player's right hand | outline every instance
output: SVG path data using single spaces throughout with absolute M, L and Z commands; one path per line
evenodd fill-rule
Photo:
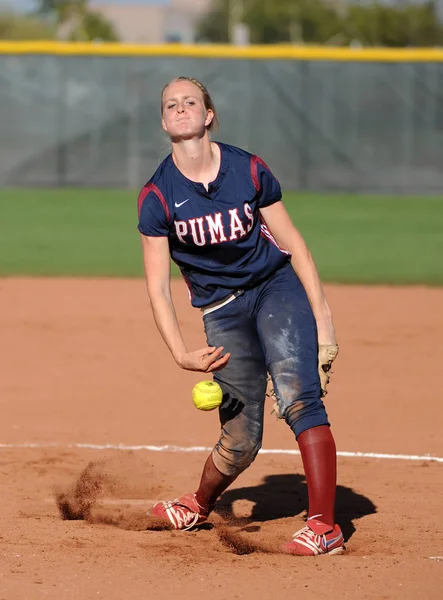
M 210 373 L 209 372 L 218 371 L 225 367 L 228 362 L 231 355 L 228 353 L 223 354 L 224 347 L 209 347 L 208 347 L 184 354 L 177 361 L 180 367 L 186 370 Z

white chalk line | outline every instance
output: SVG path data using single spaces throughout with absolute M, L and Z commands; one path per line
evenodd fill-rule
M 45 449 L 52 448 L 106 450 L 117 450 L 163 452 L 188 453 L 211 452 L 213 447 L 194 446 L 188 447 L 172 445 L 142 445 L 108 444 L 70 443 L 66 444 L 48 443 L 32 443 L 10 444 L 0 443 L 0 449 L 17 449 L 21 448 L 30 449 Z M 350 458 L 360 458 L 392 460 L 421 461 L 427 461 L 443 463 L 443 457 L 439 457 L 428 455 L 386 454 L 382 453 L 338 451 L 336 456 Z M 300 455 L 300 451 L 292 449 L 261 449 L 259 453 L 265 455 Z

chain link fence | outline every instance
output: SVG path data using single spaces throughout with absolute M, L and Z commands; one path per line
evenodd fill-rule
M 214 138 L 245 148 L 259 155 L 270 165 L 285 189 L 323 191 L 354 191 L 408 193 L 440 193 L 443 188 L 443 63 L 365 62 L 207 58 L 144 56 L 127 56 L 0 55 L 0 186 L 83 187 L 142 187 L 169 151 L 169 144 L 160 127 L 160 92 L 164 84 L 177 75 L 190 75 L 202 80 L 211 92 L 220 116 L 221 128 Z

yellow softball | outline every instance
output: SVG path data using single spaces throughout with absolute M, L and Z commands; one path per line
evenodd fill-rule
M 200 382 L 195 385 L 192 391 L 192 399 L 196 409 L 208 411 L 215 409 L 221 404 L 223 396 L 222 390 L 219 384 L 213 381 L 206 380 Z

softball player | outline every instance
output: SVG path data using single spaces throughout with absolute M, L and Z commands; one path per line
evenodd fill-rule
M 206 88 L 194 78 L 181 77 L 169 83 L 161 93 L 162 126 L 172 142 L 172 153 L 163 161 L 138 197 L 139 229 L 141 235 L 147 288 L 156 324 L 176 363 L 183 369 L 213 374 L 223 391 L 223 401 L 219 410 L 221 426 L 220 438 L 206 461 L 197 491 L 170 502 L 158 502 L 150 513 L 168 519 L 176 529 L 189 530 L 205 521 L 223 492 L 255 459 L 262 442 L 264 410 L 268 372 L 272 379 L 280 415 L 294 432 L 301 453 L 308 488 L 309 506 L 307 524 L 282 546 L 285 552 L 297 555 L 336 554 L 344 551 L 343 535 L 334 518 L 336 483 L 336 450 L 322 398 L 326 393 L 330 367 L 338 351 L 331 313 L 316 268 L 306 244 L 285 210 L 278 181 L 260 158 L 233 146 L 211 141 L 210 131 L 218 121 L 214 105 Z M 170 256 L 178 266 L 187 284 L 192 305 L 201 309 L 208 346 L 197 350 L 188 350 L 179 327 L 170 292 Z

